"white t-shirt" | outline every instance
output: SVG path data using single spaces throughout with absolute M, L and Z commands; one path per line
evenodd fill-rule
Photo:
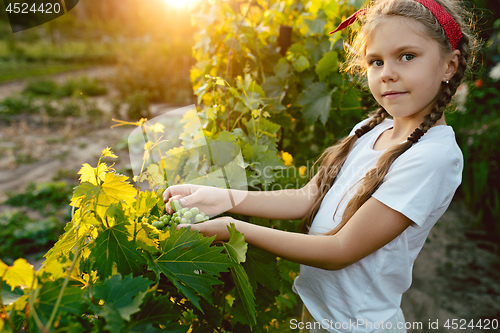
M 429 129 L 427 133 L 414 145 L 394 161 L 379 189 L 373 194 L 374 198 L 391 208 L 403 214 L 413 221 L 412 225 L 385 246 L 357 262 L 343 269 L 332 271 L 301 265 L 300 275 L 295 279 L 294 288 L 315 320 L 330 332 L 383 332 L 387 327 L 381 323 L 391 322 L 400 306 L 402 294 L 410 287 L 412 279 L 412 269 L 414 261 L 424 244 L 430 230 L 448 207 L 457 188 L 461 182 L 463 163 L 462 153 L 456 142 L 454 132 L 450 126 L 439 125 Z M 310 234 L 330 232 L 340 221 L 345 208 L 356 188 L 355 184 L 374 166 L 384 151 L 373 151 L 373 145 L 382 132 L 392 127 L 393 120 L 387 119 L 357 140 L 334 183 L 324 198 L 311 226 Z M 356 125 L 351 133 L 366 123 L 367 119 Z M 334 219 L 332 217 L 338 205 L 338 209 Z M 342 199 L 345 191 L 351 191 Z

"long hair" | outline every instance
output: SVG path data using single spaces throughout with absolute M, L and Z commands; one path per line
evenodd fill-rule
M 332 230 L 325 234 L 330 235 L 336 234 L 349 220 L 362 205 L 369 199 L 382 183 L 392 163 L 402 154 L 406 151 L 440 119 L 464 77 L 472 60 L 472 52 L 476 44 L 473 36 L 465 22 L 466 13 L 457 2 L 449 0 L 434 0 L 451 14 L 460 27 L 463 35 L 456 48 L 460 51 L 459 63 L 455 75 L 446 83 L 442 83 L 438 93 L 437 99 L 430 112 L 405 142 L 394 146 L 386 150 L 379 159 L 376 165 L 360 181 L 359 187 L 348 203 L 343 213 L 341 222 Z M 371 3 L 361 17 L 362 28 L 357 34 L 352 44 L 345 69 L 362 76 L 366 73 L 364 57 L 367 40 L 372 32 L 378 24 L 388 17 L 404 17 L 413 19 L 423 24 L 429 37 L 434 39 L 439 44 L 442 55 L 446 55 L 453 51 L 442 27 L 433 14 L 421 4 L 412 0 L 378 0 Z M 381 107 L 372 113 L 369 121 L 353 135 L 346 137 L 336 144 L 326 149 L 313 166 L 320 164 L 317 181 L 319 191 L 312 206 L 299 224 L 299 231 L 307 233 L 324 197 L 333 184 L 348 155 L 358 138 L 371 130 L 389 116 L 386 110 Z

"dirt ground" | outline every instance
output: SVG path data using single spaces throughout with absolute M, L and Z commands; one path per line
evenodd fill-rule
M 491 323 L 489 329 L 481 329 L 476 326 L 481 319 L 484 326 L 488 319 L 500 321 L 500 269 L 499 250 L 496 245 L 482 240 L 482 231 L 472 229 L 476 217 L 470 214 L 461 202 L 455 200 L 431 232 L 427 242 L 417 259 L 414 266 L 412 286 L 403 297 L 402 307 L 408 326 L 414 326 L 407 332 L 500 332 L 500 325 L 496 330 Z M 114 92 L 112 90 L 108 96 L 93 98 L 99 108 L 108 114 L 107 120 L 96 124 L 82 124 L 75 118 L 69 118 L 57 125 L 50 124 L 39 116 L 15 119 L 8 124 L 0 126 L 0 202 L 5 201 L 7 191 L 21 191 L 30 182 L 50 181 L 55 175 L 77 179 L 76 174 L 83 163 L 96 164 L 101 151 L 108 146 L 115 148 L 129 135 L 134 127 L 120 127 L 111 129 L 110 114 L 112 107 L 109 101 Z M 70 76 L 78 76 L 84 74 L 90 77 L 103 77 L 114 74 L 114 68 L 104 67 L 58 75 L 54 79 L 61 81 Z M 24 81 L 0 85 L 0 100 L 24 88 Z M 126 150 L 115 150 L 119 158 L 115 166 L 116 171 L 126 170 L 131 161 Z M 152 105 L 152 114 L 159 114 L 174 108 L 167 105 Z M 21 153 L 29 157 L 31 163 L 18 163 L 19 159 L 15 155 Z M 446 328 L 447 320 L 449 324 L 457 323 L 458 329 Z M 471 319 L 476 327 L 470 328 Z

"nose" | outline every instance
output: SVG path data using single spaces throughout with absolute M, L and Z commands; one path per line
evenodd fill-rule
M 389 62 L 385 62 L 381 73 L 381 80 L 384 82 L 393 81 L 397 81 L 398 79 L 398 75 L 397 70 L 394 65 Z

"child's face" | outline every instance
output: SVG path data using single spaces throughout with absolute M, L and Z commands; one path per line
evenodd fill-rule
M 447 66 L 441 54 L 438 43 L 425 35 L 424 26 L 420 23 L 411 19 L 395 17 L 377 25 L 366 44 L 366 60 L 368 82 L 371 92 L 380 105 L 384 107 L 387 112 L 395 118 L 421 119 L 430 112 L 435 102 L 441 83 L 447 79 Z

